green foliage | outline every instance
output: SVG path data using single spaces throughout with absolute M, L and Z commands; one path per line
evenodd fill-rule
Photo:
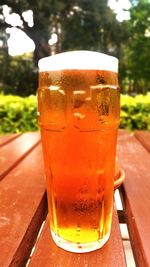
M 57 1 L 49 0 L 46 1 L 42 0 L 24 1 L 5 0 L 5 5 L 10 6 L 10 12 L 17 14 L 22 22 L 22 26 L 16 26 L 23 31 L 33 40 L 35 44 L 34 59 L 36 63 L 41 58 L 47 56 L 52 52 L 57 53 L 70 50 L 79 49 L 85 49 L 101 51 L 116 55 L 118 51 L 121 41 L 124 40 L 124 25 L 118 22 L 114 12 L 109 8 L 107 0 L 92 0 L 94 1 L 86 0 L 55 0 Z M 28 10 L 33 10 L 34 25 L 30 27 L 21 14 Z M 53 33 L 57 34 L 57 43 L 51 47 L 49 46 L 48 41 Z M 0 27 L 2 26 L 6 28 L 12 26 L 7 22 L 2 15 L 0 18 Z M 4 2 L 0 0 L 0 8 Z
M 138 129 L 145 130 L 150 130 L 150 93 L 146 94 L 148 95 L 137 95 L 134 97 L 133 97 L 126 95 L 122 95 L 121 98 L 121 120 L 120 127 L 122 128 L 126 128 L 130 130 Z
M 14 133 L 19 132 L 34 131 L 38 130 L 37 115 L 37 101 L 36 96 L 31 95 L 31 96 L 23 98 L 21 97 L 9 95 L 8 96 L 0 95 L 0 122 L 1 120 L 0 129 L 0 133 Z M 126 128 L 130 130 L 139 129 L 146 130 L 150 130 L 150 94 L 144 95 L 146 96 L 138 95 L 134 97 L 131 97 L 127 95 L 121 95 L 121 119 L 120 128 Z
M 106 0 L 93 0 L 95 1 L 83 0 L 85 1 L 78 0 L 67 15 L 66 19 L 62 20 L 61 26 L 62 30 L 62 51 L 73 50 L 94 50 L 103 52 L 109 54 L 117 55 L 118 51 L 118 47 L 122 38 L 123 33 L 124 35 L 124 29 L 121 25 L 116 19 L 116 17 L 112 10 L 109 7 Z
M 3 87 L 0 91 L 6 94 L 16 94 L 22 96 L 26 96 L 35 93 L 37 86 L 37 63 L 40 58 L 64 51 L 77 50 L 81 49 L 86 50 L 94 50 L 117 56 L 120 46 L 121 41 L 125 39 L 124 25 L 118 22 L 114 13 L 110 8 L 107 0 L 92 0 L 94 1 L 86 0 L 55 0 L 57 1 L 49 0 L 36 0 L 28 1 L 24 0 L 20 1 L 9 0 L 5 0 L 5 5 L 8 5 L 10 9 L 10 14 L 17 14 L 22 22 L 21 26 L 16 26 L 32 39 L 35 45 L 35 49 L 33 53 L 33 58 L 29 60 L 25 59 L 24 55 L 19 57 L 10 57 L 6 54 L 3 58 L 3 62 L 0 66 L 2 70 L 0 74 L 0 82 Z M 1 36 L 1 26 L 5 36 L 5 29 L 12 26 L 8 20 L 3 16 L 2 7 L 4 5 L 4 1 L 0 0 L 0 38 Z M 33 10 L 33 26 L 31 27 L 25 19 L 22 13 L 29 10 Z M 49 45 L 48 41 L 51 37 L 53 33 L 57 35 L 57 41 L 54 45 Z M 34 70 L 33 63 L 36 67 Z
M 35 96 L 26 97 L 24 98 L 16 96 L 8 95 L 9 96 L 0 95 L 0 122 L 1 120 L 0 128 L 0 132 L 3 133 L 14 133 L 30 131 L 35 131 L 38 129 L 37 122 L 37 116 L 36 107 L 37 105 Z
M 25 56 L 9 57 L 8 58 L 7 65 L 7 69 L 3 75 L 3 80 L 4 82 L 0 89 L 1 93 L 18 95 L 23 96 L 25 96 L 30 95 L 35 93 L 37 89 L 37 72 L 33 65 L 33 62 L 31 57 L 27 56 L 23 55 Z
M 108 0 L 71 0 L 35 0 L 29 1 L 25 0 L 19 1 L 9 0 L 5 0 L 5 5 L 9 5 L 10 13 L 18 14 L 23 25 L 17 26 L 32 39 L 35 45 L 33 60 L 36 67 L 39 59 L 46 56 L 64 51 L 76 50 L 81 49 L 86 50 L 94 50 L 117 56 L 120 62 L 120 84 L 123 89 L 123 93 L 133 94 L 134 93 L 141 93 L 146 94 L 150 89 L 150 78 L 149 80 L 150 67 L 150 0 L 130 0 L 131 4 L 130 13 L 130 20 L 121 22 L 116 19 L 116 14 L 112 11 L 108 5 Z M 36 88 L 35 79 L 36 74 L 31 65 L 32 62 L 27 62 L 22 60 L 18 61 L 18 65 L 14 64 L 15 58 L 8 65 L 7 48 L 6 43 L 3 47 L 5 51 L 0 50 L 0 58 L 5 52 L 3 63 L 0 62 L 0 74 L 1 82 L 5 87 L 4 92 L 18 94 L 24 96 L 34 93 Z M 4 0 L 0 0 L 0 38 L 6 37 L 5 29 L 13 26 L 3 17 L 2 7 L 4 4 Z M 33 10 L 33 27 L 30 26 L 22 14 L 29 10 Z M 54 33 L 57 35 L 57 43 L 49 45 L 48 41 Z
M 150 15 L 149 17 L 150 11 L 150 0 L 138 0 L 133 2 L 133 4 L 130 10 L 130 14 L 131 18 L 127 23 L 128 32 L 130 33 L 129 37 L 123 45 L 122 43 L 122 52 L 120 60 L 120 66 L 121 86 L 128 94 L 135 93 L 140 93 L 144 94 L 150 90 L 150 78 L 149 80 L 150 72 Z

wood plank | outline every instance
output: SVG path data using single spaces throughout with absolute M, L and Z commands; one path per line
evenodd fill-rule
M 150 153 L 150 131 L 141 131 L 137 130 L 139 131 L 135 131 L 135 136 L 142 144 Z
M 35 148 L 10 172 L 8 174 L 0 183 L 0 266 L 6 267 L 11 266 L 20 267 L 25 266 L 26 261 L 27 261 L 34 243 L 36 237 L 47 212 L 47 208 L 45 190 L 45 185 L 43 177 L 43 166 L 41 149 L 41 145 L 39 145 Z M 24 144 L 22 140 L 22 146 L 26 145 L 26 139 L 24 139 L 25 143 Z
M 114 211 L 112 227 L 111 235 L 109 241 L 100 249 L 96 251 L 88 253 L 79 254 L 69 252 L 62 249 L 56 246 L 51 237 L 49 229 L 48 219 L 47 219 L 40 237 L 38 241 L 33 255 L 30 262 L 29 267 L 41 266 L 48 267 L 63 267 L 61 266 L 70 267 L 97 267 L 95 266 L 104 267 L 122 267 L 126 266 L 126 263 L 120 233 L 117 214 L 115 209 Z
M 18 133 L 14 134 L 8 134 L 0 135 L 0 147 L 10 142 L 14 139 L 18 137 L 19 137 L 20 134 Z
M 150 174 L 149 170 L 150 162 L 150 154 L 135 137 L 131 133 L 130 136 L 127 132 L 123 131 L 119 134 L 118 143 L 118 152 L 119 162 L 122 168 L 124 169 L 126 176 L 123 186 L 122 194 L 123 194 L 124 205 L 126 213 L 129 232 L 131 238 L 131 242 L 137 266 L 141 267 L 146 267 L 150 266 L 150 218 L 149 214 L 150 208 Z
M 39 142 L 40 138 L 40 134 L 37 132 L 33 133 L 27 133 L 23 134 L 17 138 L 12 141 L 12 142 L 7 144 L 0 149 L 0 180 L 21 160 L 26 156 L 29 151 L 33 149 Z

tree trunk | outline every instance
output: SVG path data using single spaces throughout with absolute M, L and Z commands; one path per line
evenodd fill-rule
M 47 40 L 46 40 L 42 38 L 41 39 L 34 41 L 36 40 L 33 40 L 35 44 L 34 56 L 33 60 L 34 58 L 34 63 L 37 68 L 38 65 L 39 58 L 40 59 L 42 58 L 50 55 L 50 47 Z
M 33 41 L 35 45 L 34 55 L 33 58 L 35 67 L 39 66 L 38 65 L 38 60 L 42 58 L 50 55 L 51 54 L 49 42 L 48 44 L 48 34 L 46 35 L 45 33 L 45 35 L 40 31 L 34 27 L 30 29 L 28 28 L 24 29 L 24 31 Z

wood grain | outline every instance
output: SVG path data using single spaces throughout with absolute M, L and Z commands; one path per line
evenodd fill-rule
M 150 131 L 135 131 L 135 136 L 142 144 L 150 153 Z
M 118 152 L 119 162 L 122 168 L 124 169 L 126 176 L 122 189 L 123 200 L 128 224 L 129 232 L 131 238 L 131 242 L 137 266 L 141 267 L 146 267 L 150 266 L 150 218 L 149 214 L 150 208 L 150 174 L 149 170 L 150 164 L 150 154 L 135 137 L 131 134 L 129 135 L 126 131 L 122 131 L 119 136 L 118 141 Z
M 125 267 L 126 263 L 123 249 L 122 244 L 119 227 L 117 214 L 115 208 L 114 210 L 112 228 L 111 235 L 109 241 L 100 249 L 93 252 L 87 253 L 79 254 L 68 252 L 56 246 L 51 237 L 49 229 L 49 224 L 47 219 L 39 240 L 36 247 L 33 255 L 30 262 L 29 267 L 34 267 L 39 266 L 50 267 L 97 267 L 95 266 L 104 267 Z
M 10 134 L 0 135 L 0 147 L 4 145 L 5 145 L 13 140 L 18 137 L 19 137 L 20 134 L 18 133 L 14 134 Z
M 47 212 L 45 189 L 43 165 L 41 149 L 41 145 L 39 145 L 31 151 L 13 170 L 9 172 L 7 176 L 1 181 L 0 186 L 0 266 L 6 267 L 11 266 L 20 267 L 25 266 L 25 262 L 27 261 L 35 240 L 40 228 L 43 221 Z M 23 148 L 24 146 L 23 140 L 27 140 L 22 138 L 21 137 Z M 37 141 L 37 137 L 35 135 L 35 142 Z
M 23 159 L 27 154 L 31 150 L 39 143 L 40 137 L 39 133 L 35 132 L 37 133 L 26 133 L 13 140 L 13 141 L 0 148 L 0 180 L 15 166 L 17 165 L 19 161 Z

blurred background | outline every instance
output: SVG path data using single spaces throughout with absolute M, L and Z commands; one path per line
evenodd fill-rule
M 36 106 L 36 93 L 38 78 L 38 60 L 43 57 L 66 51 L 82 49 L 101 52 L 118 57 L 120 62 L 119 69 L 119 80 L 121 88 L 121 122 L 120 127 L 132 130 L 137 129 L 150 130 L 150 0 L 70 0 L 20 0 L 0 0 L 0 121 L 0 133 L 34 131 L 38 129 L 37 123 Z

